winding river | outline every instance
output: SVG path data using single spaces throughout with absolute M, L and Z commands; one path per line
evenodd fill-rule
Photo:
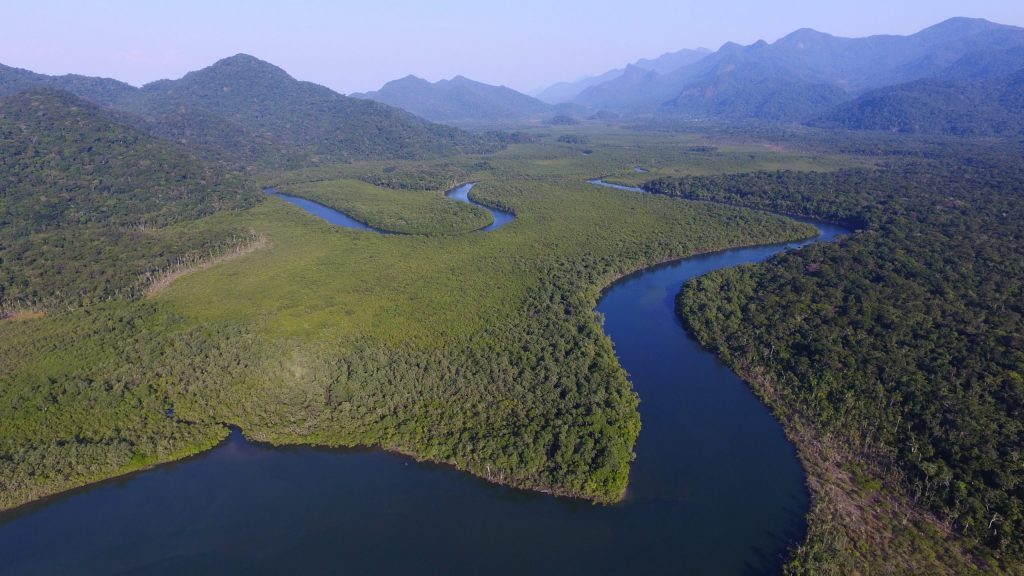
M 391 232 L 372 227 L 343 213 L 311 200 L 305 198 L 282 193 L 273 188 L 265 188 L 265 192 L 270 195 L 279 198 L 300 208 L 309 213 L 319 217 L 334 225 L 358 230 L 371 231 L 383 234 L 391 234 Z
M 335 225 L 360 230 L 371 231 L 384 234 L 397 234 L 397 233 L 372 227 L 343 213 L 311 200 L 301 197 L 284 194 L 271 187 L 266 189 L 265 192 L 292 204 Z M 480 207 L 488 211 L 493 217 L 492 223 L 480 229 L 481 232 L 488 232 L 496 230 L 514 221 L 515 217 L 513 213 L 492 208 L 471 199 L 468 195 L 476 183 L 466 183 L 446 192 L 445 196 L 450 199 Z
M 606 290 L 597 308 L 640 397 L 643 426 L 626 501 L 607 507 L 496 486 L 448 468 L 374 450 L 341 450 L 300 447 L 276 448 L 246 441 L 237 430 L 218 448 L 199 456 L 25 506 L 0 517 L 0 574 L 126 573 L 569 574 L 699 574 L 736 575 L 778 573 L 787 548 L 803 538 L 808 501 L 803 471 L 778 422 L 729 369 L 687 335 L 674 311 L 674 298 L 684 281 L 716 269 L 759 261 L 807 241 L 706 254 L 651 268 L 618 281 Z M 821 234 L 817 240 L 831 240 L 845 230 L 816 222 Z
M 513 213 L 495 209 L 479 203 L 470 198 L 469 194 L 475 183 L 467 183 L 453 189 L 446 193 L 446 197 L 458 201 L 481 207 L 491 213 L 493 217 L 493 222 L 489 225 L 481 229 L 482 232 L 488 232 L 496 230 L 512 222 L 516 218 Z

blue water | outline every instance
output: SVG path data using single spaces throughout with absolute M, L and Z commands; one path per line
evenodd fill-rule
M 334 225 L 360 230 L 371 231 L 384 234 L 390 234 L 391 232 L 374 228 L 343 213 L 313 201 L 300 197 L 288 195 L 280 192 L 273 188 L 269 188 L 265 191 L 271 195 L 297 206 L 309 213 L 319 217 Z
M 390 231 L 374 228 L 343 213 L 311 200 L 282 193 L 273 188 L 267 188 L 265 192 L 299 207 L 308 212 L 321 218 L 334 225 L 360 230 L 372 231 L 384 234 L 399 234 Z M 488 207 L 473 200 L 469 197 L 469 193 L 475 183 L 468 183 L 451 190 L 445 194 L 447 198 L 481 207 L 493 215 L 493 222 L 479 231 L 488 232 L 498 229 L 514 220 L 516 216 L 512 213 Z
M 487 210 L 491 213 L 494 219 L 491 224 L 481 229 L 482 232 L 490 232 L 498 229 L 513 221 L 515 217 L 514 213 L 499 210 L 479 203 L 473 200 L 468 196 L 475 183 L 468 183 L 447 192 L 445 197 L 458 201 L 478 206 Z
M 588 180 L 588 183 L 604 187 L 633 192 L 646 193 L 646 191 L 641 188 L 607 182 L 601 179 Z
M 674 299 L 682 282 L 711 270 L 760 260 L 807 242 L 724 251 L 659 266 L 622 279 L 608 288 L 597 306 L 620 359 L 641 398 L 642 429 L 626 501 L 609 508 L 496 486 L 448 468 L 372 450 L 335 450 L 304 447 L 278 448 L 248 442 L 236 431 L 223 445 L 201 456 L 49 499 L 0 516 L 0 574 L 280 574 L 695 574 L 738 575 L 778 573 L 788 548 L 803 539 L 808 499 L 802 469 L 778 422 L 729 369 L 687 336 L 674 311 Z M 832 240 L 844 230 L 818 223 L 822 240 Z

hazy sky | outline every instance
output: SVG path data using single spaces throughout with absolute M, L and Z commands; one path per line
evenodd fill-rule
M 908 34 L 952 16 L 972 16 L 1024 27 L 1024 0 L 858 0 L 854 2 L 822 0 L 619 0 L 522 0 L 500 3 L 485 0 L 247 1 L 186 0 L 0 0 L 0 63 L 50 74 L 73 73 L 112 77 L 138 85 L 161 78 L 174 78 L 241 51 L 277 64 L 299 79 L 315 81 L 345 93 L 376 89 L 385 82 L 411 73 L 432 80 L 461 75 L 530 92 L 557 81 L 602 72 L 634 60 L 684 48 L 706 47 L 716 49 L 727 40 L 748 44 L 760 39 L 772 41 L 802 26 L 846 37 L 881 33 Z

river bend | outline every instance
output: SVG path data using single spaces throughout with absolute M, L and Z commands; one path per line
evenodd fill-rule
M 377 450 L 344 450 L 252 444 L 235 430 L 225 443 L 203 455 L 51 498 L 0 516 L 0 574 L 136 573 L 157 574 L 207 573 L 492 574 L 698 574 L 741 575 L 779 572 L 788 548 L 803 539 L 809 499 L 801 466 L 779 423 L 733 372 L 686 334 L 674 311 L 674 299 L 684 281 L 717 269 L 760 261 L 811 241 L 722 251 L 650 268 L 617 281 L 606 290 L 596 309 L 605 316 L 605 329 L 641 398 L 642 426 L 626 501 L 607 507 L 493 485 L 465 473 Z M 815 241 L 828 241 L 846 230 L 815 222 L 822 234 Z M 336 220 L 337 225 L 366 229 L 365 224 Z M 280 196 L 306 210 L 304 203 Z

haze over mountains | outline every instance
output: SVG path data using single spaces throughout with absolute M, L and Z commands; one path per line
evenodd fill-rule
M 873 89 L 930 78 L 958 81 L 983 81 L 1024 68 L 1019 50 L 1024 44 L 1024 29 L 974 19 L 956 18 L 909 36 L 876 36 L 854 39 L 837 37 L 808 29 L 798 30 L 771 44 L 761 41 L 749 46 L 728 43 L 711 55 L 666 73 L 629 66 L 622 75 L 582 91 L 573 101 L 594 110 L 678 118 L 712 118 L 798 121 L 814 118 Z
M 800 29 L 770 44 L 762 41 L 746 46 L 728 43 L 716 51 L 681 50 L 578 81 L 555 84 L 534 98 L 503 86 L 491 86 L 461 76 L 432 83 L 412 75 L 388 83 L 376 92 L 344 96 L 316 84 L 298 81 L 276 66 L 241 53 L 176 80 L 161 80 L 139 88 L 115 80 L 74 75 L 48 76 L 0 65 L 0 99 L 37 86 L 65 90 L 107 109 L 121 120 L 154 136 L 191 146 L 212 157 L 247 166 L 280 166 L 375 157 L 410 158 L 500 148 L 508 135 L 465 131 L 435 122 L 479 126 L 501 126 L 593 117 L 664 121 L 771 122 L 800 123 L 824 128 L 949 134 L 967 136 L 1021 134 L 1021 75 L 1024 68 L 1024 29 L 976 19 L 954 18 L 908 36 L 838 37 L 808 29 Z
M 498 144 L 489 137 L 469 133 L 447 126 L 431 123 L 405 111 L 371 101 L 346 97 L 320 85 L 296 80 L 279 68 L 249 55 L 238 54 L 176 80 L 162 80 L 137 88 L 114 80 L 76 76 L 47 76 L 4 66 L 0 68 L 0 98 L 33 88 L 48 87 L 66 91 L 111 110 L 123 121 L 156 136 L 186 144 L 233 161 L 274 166 L 300 161 L 308 162 L 370 158 L 411 158 L 476 150 L 493 150 Z
M 539 120 L 553 115 L 552 107 L 537 99 L 503 86 L 493 86 L 471 80 L 462 76 L 433 83 L 411 75 L 388 83 L 378 91 L 361 94 L 352 94 L 353 97 L 372 100 L 407 110 L 426 119 L 437 122 L 505 122 Z
M 631 68 L 663 74 L 696 62 L 712 53 L 707 48 L 699 48 L 695 50 L 683 49 L 672 53 L 668 53 L 654 59 L 642 59 L 623 68 L 611 70 L 595 76 L 591 76 L 572 82 L 559 82 L 543 90 L 535 95 L 538 99 L 551 104 L 556 104 L 573 101 L 586 89 L 614 80 L 624 74 Z
M 643 118 L 670 121 L 689 120 L 795 122 L 833 128 L 970 135 L 1015 134 L 1022 129 L 1017 119 L 1020 84 L 1015 75 L 1024 68 L 1024 29 L 976 19 L 954 18 L 908 36 L 879 35 L 862 38 L 842 38 L 809 29 L 800 29 L 772 43 L 762 41 L 746 46 L 728 42 L 714 53 L 706 50 L 682 50 L 577 81 L 558 83 L 540 92 L 536 100 L 504 87 L 489 86 L 461 77 L 432 84 L 412 76 L 388 83 L 380 91 L 359 95 L 403 108 L 431 120 L 446 122 L 524 122 L 555 114 L 605 118 Z

